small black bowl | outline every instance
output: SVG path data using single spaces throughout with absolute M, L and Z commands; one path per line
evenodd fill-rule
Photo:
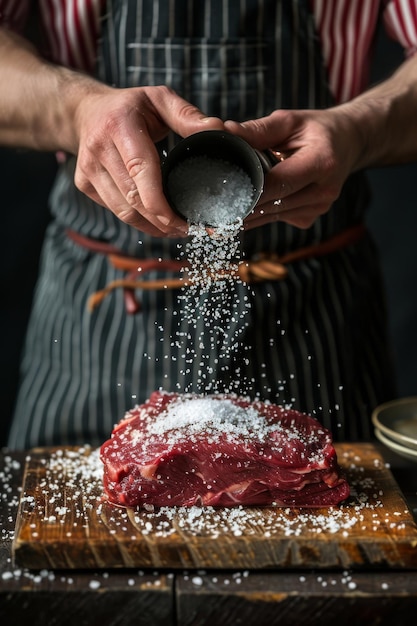
M 210 130 L 196 133 L 182 140 L 171 150 L 162 164 L 163 189 L 171 208 L 184 219 L 188 220 L 189 216 L 179 207 L 175 205 L 170 192 L 169 177 L 176 166 L 189 158 L 200 156 L 226 161 L 239 167 L 249 176 L 253 189 L 253 194 L 250 202 L 240 217 L 244 219 L 255 207 L 263 190 L 265 172 L 273 165 L 270 154 L 266 155 L 255 150 L 242 138 L 222 131 Z M 206 226 L 214 226 L 216 221 L 213 215 L 205 217 L 204 222 Z

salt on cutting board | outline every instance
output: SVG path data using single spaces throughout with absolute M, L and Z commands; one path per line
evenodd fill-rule
M 34 569 L 103 568 L 131 567 L 245 569 L 288 568 L 365 568 L 377 565 L 398 568 L 417 568 L 417 528 L 398 486 L 378 451 L 372 444 L 335 444 L 340 465 L 351 487 L 351 497 L 339 506 L 316 510 L 295 508 L 265 507 L 237 507 L 233 508 L 189 507 L 122 509 L 102 500 L 102 469 L 97 450 L 59 448 L 34 450 L 27 459 L 13 545 L 14 558 L 17 565 Z

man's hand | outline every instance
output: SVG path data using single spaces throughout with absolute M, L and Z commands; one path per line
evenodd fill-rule
M 197 109 L 166 87 L 145 87 L 118 90 L 109 88 L 83 98 L 79 105 L 75 116 L 78 139 L 78 152 L 75 182 L 78 188 L 95 201 L 111 210 L 123 221 L 154 236 L 183 236 L 187 234 L 187 224 L 171 210 L 163 193 L 160 166 L 160 159 L 154 144 L 163 139 L 171 129 L 181 136 L 187 136 L 195 132 L 212 129 L 223 129 L 223 123 L 216 118 L 207 118 Z
M 360 142 L 347 118 L 336 114 L 336 108 L 325 111 L 276 111 L 267 117 L 239 124 L 229 121 L 225 123 L 226 129 L 240 136 L 257 149 L 269 149 L 280 152 L 285 158 L 276 165 L 266 175 L 264 191 L 255 210 L 245 221 L 246 228 L 250 229 L 268 223 L 280 220 L 300 228 L 309 228 L 318 217 L 326 212 L 337 198 L 346 179 L 355 166 L 356 150 L 360 149 Z
M 63 151 L 77 156 L 75 183 L 85 194 L 111 211 L 126 223 L 155 236 L 185 236 L 188 225 L 171 210 L 163 193 L 159 156 L 154 144 L 164 138 L 170 130 L 183 137 L 199 131 L 214 129 L 224 130 L 223 122 L 216 118 L 207 116 L 166 87 L 148 87 L 116 89 L 78 72 L 45 61 L 28 41 L 4 28 L 0 28 L 0 144 L 49 151 Z
M 289 155 L 284 161 L 273 167 L 266 177 L 265 190 L 254 213 L 245 220 L 246 228 L 252 228 L 278 219 L 301 228 L 309 228 L 320 215 L 327 211 L 338 196 L 345 181 L 352 172 L 362 168 L 403 163 L 417 160 L 417 53 L 401 65 L 391 77 L 360 95 L 351 101 L 325 110 L 277 110 L 267 117 L 238 124 L 233 121 L 225 122 L 225 129 L 242 137 L 256 149 L 270 149 Z

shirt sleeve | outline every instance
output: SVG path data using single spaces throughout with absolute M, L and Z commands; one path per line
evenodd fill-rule
M 39 26 L 42 30 L 44 48 L 42 52 L 46 58 L 56 63 L 88 72 L 92 72 L 95 66 L 97 51 L 97 45 L 100 31 L 101 17 L 106 5 L 106 0 L 36 0 L 0 0 L 0 27 L 4 27 L 23 34 L 33 5 L 37 9 L 39 20 Z
M 411 56 L 417 52 L 417 0 L 389 0 L 386 4 L 383 16 L 384 24 L 388 35 L 402 45 L 407 56 Z
M 24 30 L 27 20 L 31 4 L 31 0 L 0 0 L 0 27 L 4 27 L 17 32 L 21 32 Z

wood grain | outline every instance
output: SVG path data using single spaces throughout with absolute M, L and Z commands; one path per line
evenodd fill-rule
M 205 626 L 209 624 L 238 624 L 248 626 L 297 626 L 301 625 L 316 626 L 348 626 L 356 625 L 379 626 L 410 626 L 416 606 L 417 580 L 414 573 L 399 571 L 382 574 L 374 572 L 356 572 L 352 575 L 345 572 L 333 570 L 329 572 L 287 572 L 283 573 L 265 572 L 236 572 L 176 575 L 176 602 L 178 623 L 182 626 Z
M 33 451 L 27 460 L 13 546 L 14 563 L 29 568 L 105 568 L 136 567 L 225 569 L 314 568 L 374 568 L 378 566 L 394 568 L 417 568 L 417 527 L 396 482 L 377 449 L 371 444 L 338 444 L 337 449 L 339 461 L 352 488 L 352 496 L 342 506 L 321 510 L 285 509 L 274 507 L 238 509 L 194 509 L 127 510 L 113 506 L 101 499 L 101 481 L 95 477 L 89 479 L 87 498 L 85 483 L 75 481 L 69 471 L 60 470 L 56 452 L 63 458 L 69 453 L 75 466 L 84 464 L 86 453 L 72 450 L 43 449 Z

